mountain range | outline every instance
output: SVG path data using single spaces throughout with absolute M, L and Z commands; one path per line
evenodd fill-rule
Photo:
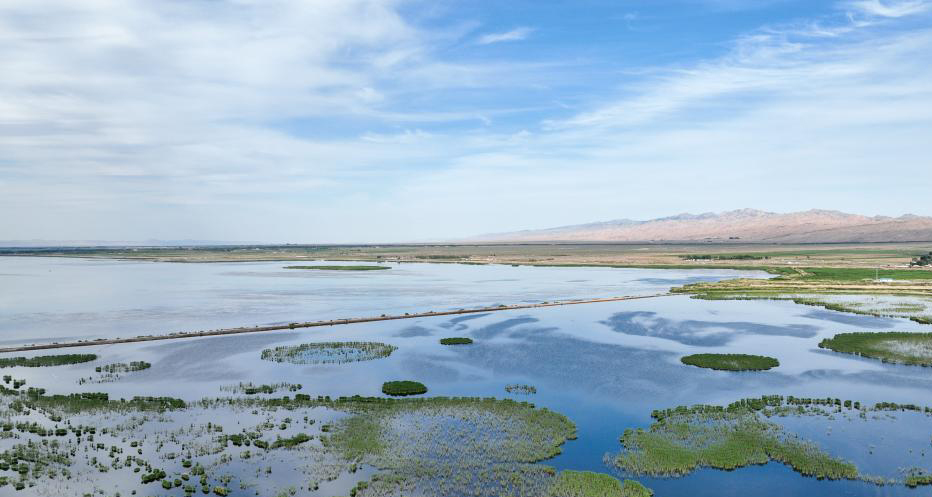
M 932 218 L 909 214 L 898 217 L 868 216 L 828 210 L 812 210 L 790 213 L 777 213 L 751 209 L 740 209 L 721 213 L 685 214 L 642 221 L 624 219 L 543 229 L 490 234 L 473 237 L 468 241 L 525 242 L 571 241 L 615 242 L 678 242 L 701 241 L 724 242 L 803 243 L 839 243 L 932 241 Z

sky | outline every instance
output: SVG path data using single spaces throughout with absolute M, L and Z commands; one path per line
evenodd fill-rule
M 932 214 L 932 0 L 507 0 L 307 0 L 0 0 L 0 240 L 222 240 L 306 243 L 402 242 L 451 239 L 479 234 L 626 218 L 639 219 L 746 208 L 785 212 L 822 208 L 872 215 Z

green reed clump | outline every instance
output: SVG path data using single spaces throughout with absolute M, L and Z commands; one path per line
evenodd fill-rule
M 584 471 L 565 470 L 560 472 L 554 483 L 548 490 L 547 497 L 649 497 L 653 495 L 652 491 L 638 482 L 626 479 L 623 483 L 617 479 L 607 474 Z
M 680 361 L 684 364 L 710 369 L 732 371 L 758 371 L 767 370 L 779 366 L 779 361 L 774 358 L 765 356 L 744 354 L 723 354 L 705 353 L 703 354 L 695 354 L 682 357 Z
M 839 352 L 877 359 L 883 362 L 923 366 L 927 367 L 932 366 L 932 333 L 890 332 L 853 332 L 837 334 L 832 338 L 824 339 L 819 343 L 819 347 Z
M 383 383 L 382 392 L 387 395 L 398 396 L 420 395 L 425 393 L 428 391 L 426 386 L 422 383 L 409 380 L 402 380 L 398 381 L 390 381 Z
M 378 342 L 322 342 L 318 343 L 308 343 L 292 346 L 281 346 L 262 350 L 261 359 L 276 362 L 285 362 L 297 364 L 318 364 L 354 362 L 371 360 L 388 357 L 398 347 Z
M 85 392 L 66 395 L 35 395 L 27 397 L 27 401 L 30 406 L 46 409 L 53 409 L 65 412 L 77 412 L 93 410 L 112 410 L 116 411 L 137 410 L 143 411 L 150 410 L 182 409 L 186 407 L 186 403 L 180 399 L 169 397 L 150 397 L 136 396 L 131 399 L 109 399 L 108 393 L 94 392 Z
M 127 363 L 114 363 L 96 367 L 95 371 L 99 373 L 107 373 L 112 374 L 134 372 L 144 370 L 150 368 L 151 364 L 145 361 L 134 361 Z
M 22 357 L 0 358 L 0 368 L 23 366 L 24 367 L 47 367 L 81 363 L 93 361 L 97 359 L 97 355 L 93 354 L 64 354 L 62 355 L 36 356 L 28 358 Z
M 443 338 L 439 340 L 442 345 L 461 345 L 472 344 L 473 340 L 471 338 L 463 337 L 452 337 L 448 338 Z
M 312 439 L 310 436 L 304 433 L 300 433 L 288 438 L 278 438 L 271 444 L 270 448 L 274 449 L 281 448 L 293 448 Z

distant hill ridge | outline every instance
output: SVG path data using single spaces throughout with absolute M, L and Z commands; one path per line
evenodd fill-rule
M 469 239 L 473 241 L 605 241 L 636 242 L 659 241 L 733 241 L 789 243 L 894 242 L 917 241 L 932 241 L 932 218 L 908 214 L 898 217 L 857 215 L 836 211 L 815 209 L 802 212 L 777 213 L 751 209 L 740 209 L 721 213 L 683 214 L 643 221 L 625 219 L 541 229 L 482 235 Z

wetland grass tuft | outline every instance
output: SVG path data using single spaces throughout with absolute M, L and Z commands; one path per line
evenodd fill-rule
M 96 354 L 64 354 L 60 355 L 38 356 L 29 358 L 23 357 L 0 358 L 0 368 L 13 367 L 21 366 L 22 367 L 45 367 L 75 364 L 93 361 L 97 359 Z
M 777 359 L 765 356 L 742 354 L 721 354 L 705 353 L 703 354 L 695 354 L 682 357 L 681 362 L 688 365 L 717 370 L 734 371 L 759 371 L 768 370 L 779 366 L 779 362 Z
M 110 374 L 134 372 L 144 370 L 151 367 L 150 363 L 143 361 L 134 361 L 127 363 L 114 363 L 96 367 L 94 372 L 103 373 L 108 373 Z
M 428 391 L 426 386 L 419 382 L 407 380 L 402 380 L 400 381 L 390 381 L 383 383 L 382 392 L 387 395 L 396 396 L 403 396 L 418 395 L 426 393 Z
M 463 337 L 452 337 L 448 338 L 443 338 L 439 340 L 442 345 L 461 345 L 472 344 L 473 340 L 471 338 Z

